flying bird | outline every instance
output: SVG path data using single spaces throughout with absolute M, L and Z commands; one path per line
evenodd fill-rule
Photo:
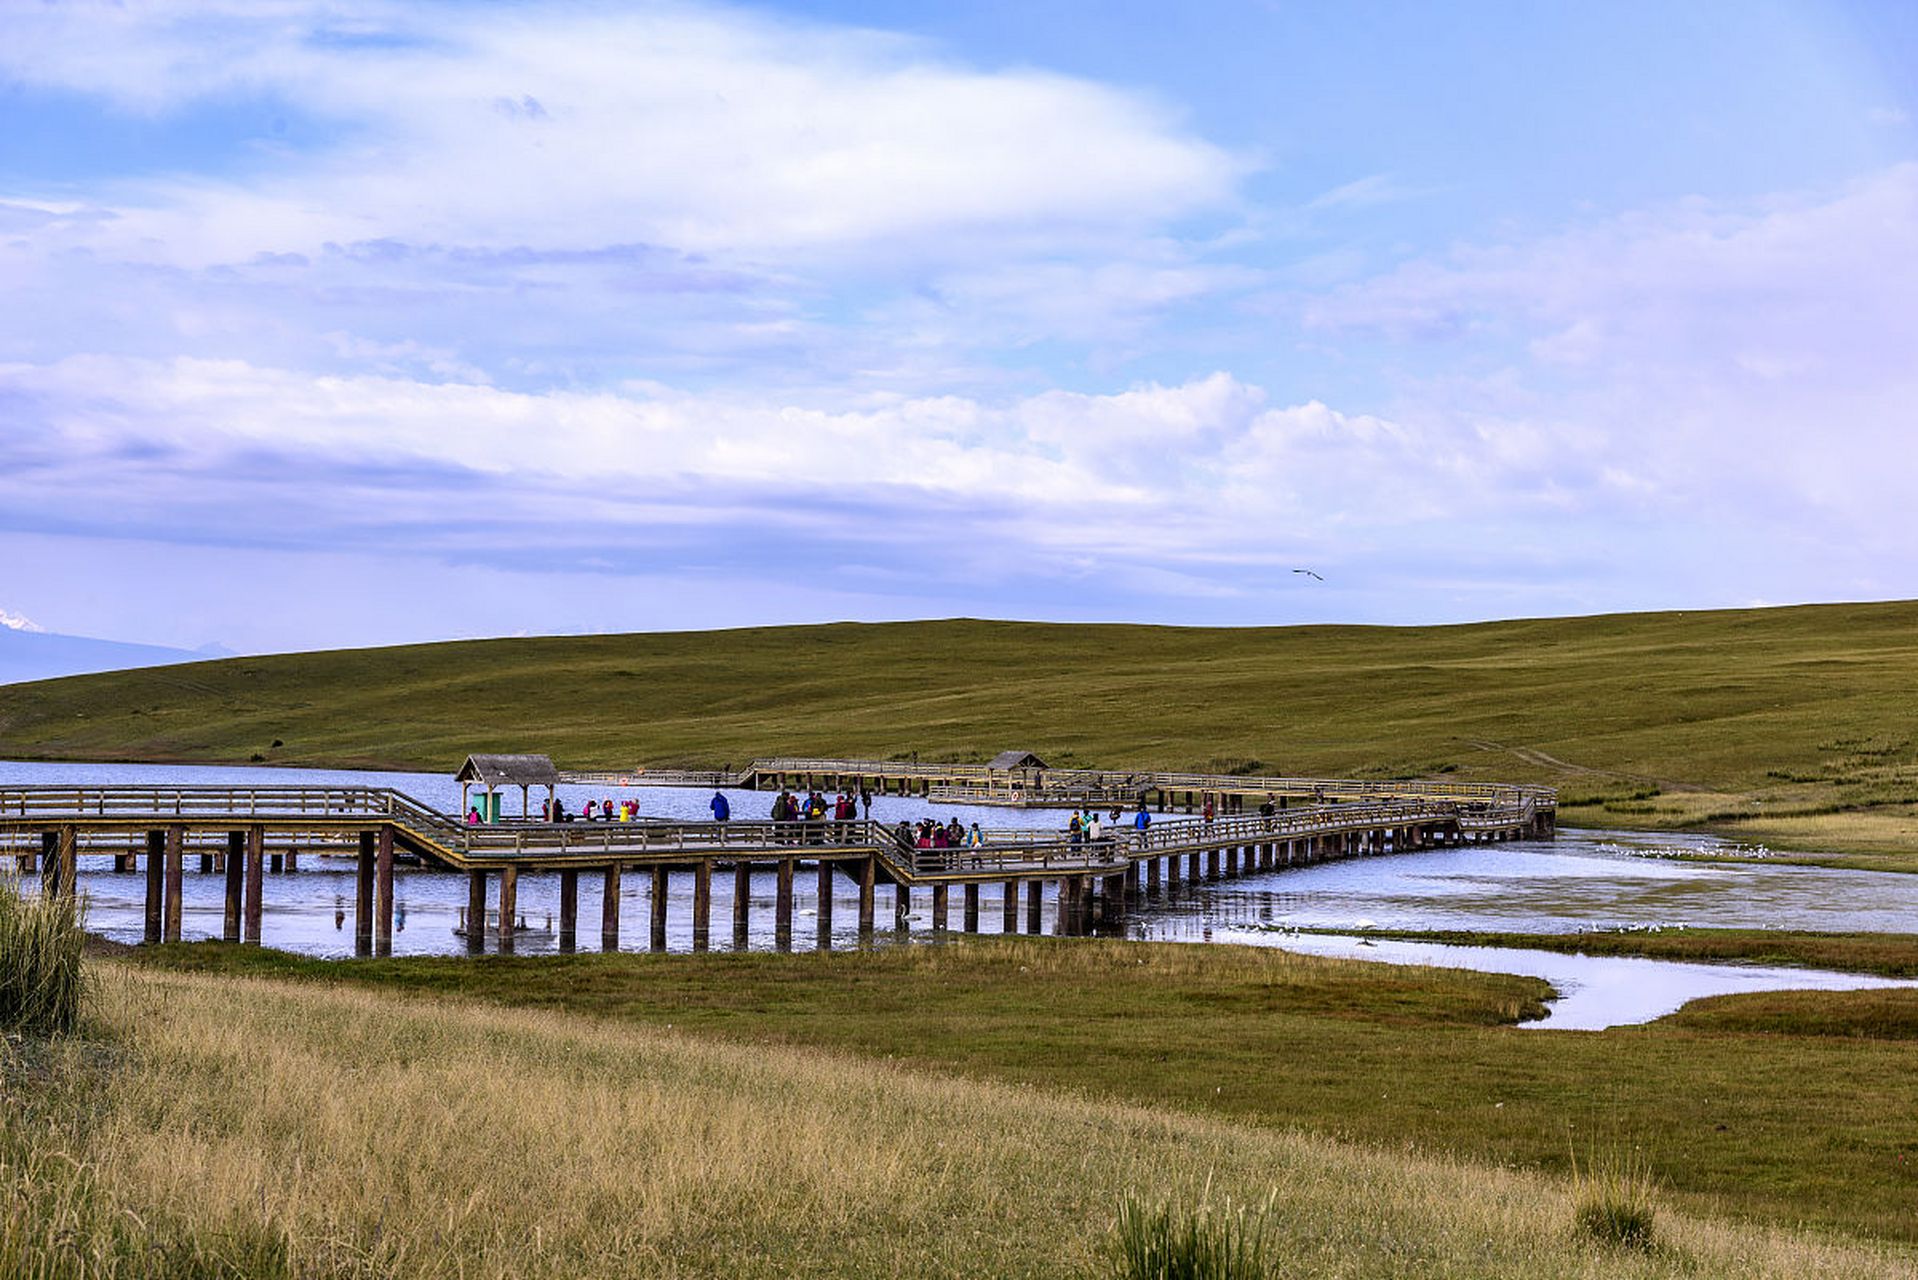
M 1292 572 L 1296 574 L 1305 574 L 1318 581 L 1324 581 L 1324 578 L 1319 574 L 1309 569 L 1303 568 L 1295 568 Z

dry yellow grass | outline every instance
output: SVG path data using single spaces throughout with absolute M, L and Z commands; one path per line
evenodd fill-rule
M 8 1113 L 0 1157 L 0 1268 L 19 1274 L 139 1275 L 193 1273 L 433 1277 L 895 1275 L 1094 1275 L 1120 1197 L 1211 1194 L 1255 1201 L 1276 1188 L 1274 1252 L 1284 1275 L 1325 1277 L 1914 1276 L 1909 1253 L 1659 1214 L 1660 1250 L 1644 1256 L 1605 1250 L 1573 1237 L 1573 1191 L 1561 1181 L 1025 1088 L 960 1081 L 814 1051 L 731 1044 L 559 1015 L 289 983 L 105 969 L 100 1019 L 129 1047 L 80 1126 L 44 1125 Z

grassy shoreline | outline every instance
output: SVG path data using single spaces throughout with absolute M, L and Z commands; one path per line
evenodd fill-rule
M 114 1046 L 110 1061 L 84 1040 L 48 1046 L 27 1085 L 0 1051 L 0 1088 L 14 1104 L 0 1109 L 0 1267 L 8 1275 L 407 1276 L 472 1280 L 583 1275 L 701 1277 L 964 1275 L 1075 1277 L 1109 1275 L 1109 1236 L 1120 1201 L 1272 1203 L 1270 1251 L 1282 1275 L 1345 1280 L 1439 1274 L 1501 1280 L 1697 1277 L 1862 1280 L 1911 1276 L 1918 1255 L 1908 1246 L 1703 1218 L 1661 1196 L 1654 1249 L 1605 1248 L 1573 1232 L 1578 1193 L 1560 1176 L 1451 1158 L 1417 1144 L 1356 1144 L 1152 1099 L 1130 1102 L 1079 1088 L 971 1078 L 876 1054 L 398 991 L 106 963 L 94 1033 Z M 1307 964 L 1296 972 L 1317 979 L 1338 968 Z
M 1542 950 L 1560 953 L 1807 968 L 1899 978 L 1918 978 L 1918 935 L 1864 932 L 1838 933 L 1752 929 L 1675 927 L 1653 932 L 1644 930 L 1537 933 L 1502 931 L 1370 929 L 1364 930 L 1305 928 L 1298 932 L 1442 943 L 1450 945 Z
M 774 1049 L 816 1049 L 971 1080 L 1211 1117 L 1275 1132 L 1304 1132 L 1384 1151 L 1410 1150 L 1563 1176 L 1572 1142 L 1597 1133 L 1650 1144 L 1670 1201 L 1688 1212 L 1799 1224 L 1914 1243 L 1918 1230 L 1900 1199 L 1917 1186 L 1899 1135 L 1880 1122 L 1918 1091 L 1918 992 L 1883 992 L 1871 1010 L 1830 999 L 1767 1004 L 1764 1025 L 1738 1020 L 1741 997 L 1689 1020 L 1602 1032 L 1527 1031 L 1511 1024 L 1549 989 L 1536 979 L 1325 960 L 1262 949 L 1122 942 L 976 939 L 950 946 L 833 954 L 316 961 L 211 943 L 140 953 L 142 967 L 370 990 L 392 997 L 548 1011 Z

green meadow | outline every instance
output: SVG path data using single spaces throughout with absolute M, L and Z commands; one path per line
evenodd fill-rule
M 732 763 L 771 754 L 982 759 L 1006 747 L 1032 749 L 1056 764 L 1531 781 L 1559 786 L 1568 825 L 1711 830 L 1852 865 L 1899 869 L 1918 864 L 1918 602 L 1641 614 L 1430 627 L 1193 628 L 954 621 L 484 641 L 235 659 L 0 688 L 0 756 L 453 769 L 469 750 L 547 751 L 564 767 Z

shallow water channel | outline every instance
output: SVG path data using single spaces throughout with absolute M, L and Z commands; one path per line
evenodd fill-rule
M 1761 864 L 1699 864 L 1655 856 L 1662 850 L 1712 850 L 1721 844 L 1709 837 L 1561 831 L 1556 841 L 1477 846 L 1349 861 L 1190 886 L 1152 898 L 1116 931 L 1131 938 L 1252 944 L 1399 963 L 1439 964 L 1544 977 L 1561 993 L 1543 1027 L 1590 1028 L 1646 1021 L 1701 996 L 1754 990 L 1918 985 L 1815 971 L 1575 955 L 1290 933 L 1292 928 L 1362 931 L 1369 928 L 1563 932 L 1589 928 L 1700 926 L 1918 933 L 1918 876 Z M 450 813 L 460 792 L 448 775 L 266 768 L 0 762 L 0 783 L 391 786 Z M 308 855 L 296 875 L 267 877 L 262 938 L 267 946 L 328 957 L 352 954 L 352 860 Z M 462 953 L 465 942 L 453 933 L 466 897 L 465 877 L 402 865 L 395 875 L 395 954 Z M 138 941 L 142 928 L 143 882 L 138 874 L 115 873 L 105 856 L 80 860 L 91 928 L 119 941 Z M 1063 827 L 1067 813 L 928 804 L 915 798 L 875 796 L 872 817 L 890 822 L 932 816 L 992 827 Z M 816 928 L 815 878 L 806 873 L 796 879 L 795 949 L 857 946 L 856 886 L 840 877 L 830 932 Z M 731 875 L 714 876 L 714 945 L 770 950 L 775 879 L 770 868 L 752 878 L 752 923 L 745 935 L 729 934 Z M 706 818 L 708 791 L 649 788 L 561 787 L 562 799 L 576 812 L 590 799 L 637 798 L 646 817 Z M 528 875 L 519 882 L 519 912 L 532 929 L 516 939 L 520 955 L 556 951 L 557 876 Z M 191 871 L 184 888 L 183 937 L 218 938 L 224 918 L 223 880 Z M 620 905 L 625 949 L 644 950 L 651 877 L 627 876 Z M 691 877 L 677 876 L 668 907 L 668 949 L 690 950 Z M 928 893 L 921 892 L 906 936 L 881 927 L 880 940 L 929 937 Z M 772 793 L 728 792 L 736 817 L 762 817 Z M 979 913 L 982 932 L 999 931 L 999 886 L 987 885 Z M 598 877 L 580 877 L 581 921 L 599 919 Z M 892 920 L 882 891 L 881 926 Z M 596 942 L 596 930 L 582 929 L 582 943 Z

